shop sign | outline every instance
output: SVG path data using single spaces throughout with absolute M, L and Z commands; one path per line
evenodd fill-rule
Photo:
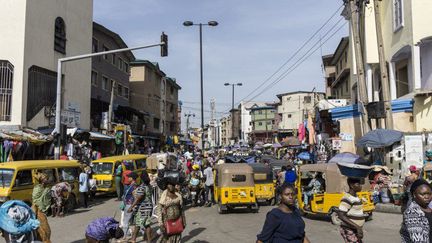
M 405 135 L 404 139 L 405 151 L 405 159 L 406 163 L 403 163 L 402 168 L 404 174 L 408 171 L 409 166 L 414 165 L 418 168 L 422 168 L 423 166 L 423 157 L 424 153 L 423 148 L 423 136 L 421 135 Z
M 342 140 L 340 139 L 332 139 L 332 149 L 335 150 L 340 150 L 342 146 Z

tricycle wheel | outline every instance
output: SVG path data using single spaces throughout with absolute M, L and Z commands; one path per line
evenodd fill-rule
M 339 219 L 337 211 L 333 210 L 330 216 L 331 217 L 331 221 L 333 225 L 339 225 L 341 224 L 341 220 Z
M 223 209 L 221 203 L 218 203 L 217 210 L 219 214 L 225 214 L 226 212 L 227 211 Z
M 373 214 L 372 213 L 368 213 L 370 214 L 366 217 L 366 221 L 370 221 L 373 220 Z

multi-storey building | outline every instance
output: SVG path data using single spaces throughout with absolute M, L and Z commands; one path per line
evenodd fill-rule
M 145 128 L 143 131 L 139 131 L 140 134 L 143 134 L 150 138 L 159 140 L 161 136 L 168 136 L 177 135 L 180 128 L 179 119 L 179 110 L 178 91 L 182 88 L 177 84 L 175 79 L 167 77 L 165 73 L 161 71 L 158 64 L 145 60 L 137 60 L 131 63 L 130 88 L 130 104 L 131 108 L 144 114 Z
M 276 116 L 277 109 L 275 104 L 271 103 L 272 104 L 268 103 L 263 106 L 260 106 L 256 104 L 252 106 L 249 110 L 250 110 L 251 117 L 252 131 L 250 134 L 252 142 L 253 143 L 260 141 L 266 143 L 272 143 L 274 134 L 277 133 L 276 124 L 275 120 Z
M 92 58 L 91 87 L 91 108 L 92 128 L 97 129 L 102 128 L 106 129 L 106 123 L 102 124 L 102 117 L 108 117 L 101 114 L 108 113 L 112 91 L 114 95 L 113 100 L 113 112 L 114 114 L 113 121 L 124 123 L 127 119 L 127 115 L 129 112 L 129 92 L 130 94 L 129 80 L 130 62 L 136 59 L 131 51 L 124 52 L 100 56 Z M 93 23 L 92 53 L 118 49 L 127 48 L 127 46 L 120 36 L 116 33 L 97 23 Z
M 282 137 L 290 136 L 294 135 L 297 131 L 299 126 L 305 120 L 308 111 L 313 111 L 315 105 L 319 100 L 324 98 L 324 93 L 319 92 L 299 91 L 276 95 L 279 99 L 279 103 L 277 108 L 277 112 L 280 116 L 281 120 L 278 127 L 279 136 Z
M 57 70 L 57 63 L 59 58 L 91 53 L 93 1 L 46 0 L 42 1 L 13 0 L 15 1 L 3 1 L 0 11 L 0 125 L 18 125 L 36 128 L 54 125 L 54 115 L 53 111 L 56 104 Z M 91 62 L 90 58 L 63 64 L 62 97 L 61 105 L 62 115 L 62 123 L 72 127 L 80 127 L 86 129 L 90 128 Z

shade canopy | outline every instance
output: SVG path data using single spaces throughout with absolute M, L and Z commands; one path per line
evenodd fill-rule
M 359 139 L 356 146 L 363 147 L 378 148 L 382 148 L 390 146 L 397 142 L 401 141 L 403 134 L 402 132 L 394 130 L 382 129 L 377 129 L 369 132 Z
M 342 163 L 359 164 L 367 164 L 365 160 L 360 156 L 349 152 L 343 152 L 345 153 L 340 153 L 331 158 L 328 163 Z

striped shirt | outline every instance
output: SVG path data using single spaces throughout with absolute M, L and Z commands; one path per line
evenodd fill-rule
M 139 197 L 143 196 L 144 198 L 137 208 L 141 215 L 144 216 L 149 216 L 146 214 L 150 213 L 148 212 L 152 207 L 152 194 L 150 189 L 149 186 L 142 184 L 135 189 L 134 194 L 135 197 Z
M 352 194 L 345 193 L 342 198 L 339 206 L 339 210 L 346 213 L 347 217 L 358 226 L 362 227 L 365 222 L 365 216 L 363 212 L 362 200 L 358 197 L 350 195 Z M 344 225 L 344 223 L 341 224 Z

